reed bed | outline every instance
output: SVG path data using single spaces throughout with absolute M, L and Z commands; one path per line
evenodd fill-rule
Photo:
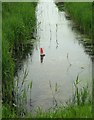
M 90 37 L 92 36 L 92 29 L 94 29 L 93 25 L 92 24 L 92 3 L 90 2 L 69 2 L 71 3 L 65 3 L 65 5 L 64 3 L 65 9 L 71 17 L 76 23 L 79 27 L 79 30 L 83 33 L 84 33 Z
M 31 44 L 32 40 L 34 42 L 35 40 L 34 35 L 33 35 L 35 31 L 36 24 L 36 20 L 35 11 L 37 3 L 31 2 L 32 3 L 12 2 L 3 2 L 2 5 L 2 91 L 3 97 L 2 95 L 3 101 L 3 103 L 7 103 L 10 105 L 14 104 L 13 103 L 13 99 L 14 81 L 14 77 L 16 70 L 17 72 L 18 61 L 22 61 L 22 60 L 27 54 L 29 50 L 33 49 L 33 44 Z

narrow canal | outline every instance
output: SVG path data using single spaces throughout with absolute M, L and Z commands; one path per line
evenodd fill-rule
M 62 12 L 58 10 L 58 8 L 53 1 L 54 0 L 51 0 L 47 2 L 43 2 L 43 0 L 40 0 L 37 6 L 36 12 L 37 22 L 37 33 L 36 37 L 37 41 L 34 45 L 34 49 L 32 55 L 28 55 L 28 59 L 24 60 L 22 69 L 18 71 L 18 77 L 14 78 L 19 81 L 18 82 L 18 93 L 20 94 L 25 90 L 24 94 L 27 97 L 25 101 L 27 106 L 28 110 L 34 109 L 38 106 L 42 107 L 44 109 L 49 109 L 53 104 L 53 95 L 55 98 L 59 105 L 60 104 L 65 102 L 70 98 L 71 98 L 74 92 L 75 86 L 74 88 L 74 83 L 78 75 L 80 81 L 79 86 L 81 89 L 84 85 L 85 87 L 88 83 L 89 87 L 91 84 L 91 79 L 92 81 L 91 74 L 91 61 L 90 57 L 85 51 L 83 46 L 80 42 L 79 44 L 79 39 L 87 39 L 77 32 L 72 30 L 72 22 L 71 20 L 67 20 L 65 16 L 66 13 L 63 10 Z M 40 48 L 43 48 L 45 55 L 43 58 L 43 62 L 41 64 L 40 53 Z M 29 87 L 31 83 L 32 81 L 32 88 L 30 91 Z M 24 104 L 23 101 L 22 104 Z

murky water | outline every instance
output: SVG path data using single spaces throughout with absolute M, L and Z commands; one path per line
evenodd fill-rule
M 71 97 L 74 91 L 74 86 L 73 84 L 76 79 L 78 74 L 79 74 L 79 80 L 82 80 L 79 84 L 80 87 L 85 86 L 88 82 L 88 85 L 91 85 L 91 64 L 91 60 L 89 56 L 83 51 L 85 51 L 83 45 L 79 43 L 78 39 L 85 39 L 79 34 L 81 33 L 77 33 L 71 29 L 72 24 L 71 20 L 67 20 L 65 17 L 65 12 L 60 12 L 55 4 L 52 0 L 49 1 L 51 2 L 41 2 L 44 0 L 40 0 L 38 4 L 36 12 L 37 18 L 37 41 L 34 48 L 33 55 L 31 56 L 29 55 L 27 59 L 24 61 L 22 69 L 18 71 L 19 81 L 18 85 L 19 87 L 19 91 L 18 89 L 19 93 L 23 87 L 24 87 L 26 91 L 27 101 L 27 107 L 30 109 L 38 107 L 36 106 L 40 106 L 45 109 L 46 109 L 50 108 L 53 104 L 53 94 L 58 102 L 58 103 L 63 102 L 63 103 Z M 45 55 L 45 56 L 42 63 L 41 64 L 40 57 L 40 48 L 43 48 Z M 32 80 L 32 88 L 31 93 L 27 86 L 31 83 L 31 82 Z M 24 72 L 26 76 L 24 83 L 23 81 L 23 77 L 25 77 L 23 74 Z M 55 86 L 57 86 L 57 91 L 55 94 Z M 32 103 L 33 107 L 29 105 Z M 23 83 L 22 87 L 21 88 L 22 81 Z M 52 92 L 51 88 L 53 89 L 53 93 Z

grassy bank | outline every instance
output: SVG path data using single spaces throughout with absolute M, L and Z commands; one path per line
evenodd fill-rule
M 43 111 L 43 109 L 41 108 L 37 110 L 36 115 L 34 115 L 31 113 L 29 113 L 22 118 L 92 118 L 92 109 L 91 104 L 86 104 L 88 105 L 82 105 L 78 106 L 72 105 L 64 107 L 64 106 L 59 107 L 55 109 L 51 110 L 47 112 L 48 111 Z M 3 109 L 3 117 L 8 118 L 20 118 L 20 116 L 17 116 L 16 110 L 14 108 L 12 109 L 7 105 L 8 104 L 4 105 L 2 109 Z
M 14 75 L 17 69 L 18 63 L 18 61 L 23 61 L 21 60 L 25 57 L 29 50 L 33 49 L 33 43 L 30 43 L 35 40 L 33 35 L 35 26 L 36 25 L 35 12 L 36 7 L 36 3 L 23 3 L 17 2 L 19 3 L 13 2 L 9 3 L 5 2 L 5 4 L 3 1 L 2 6 L 2 91 L 3 97 L 2 95 L 3 101 L 3 103 L 7 103 L 11 107 L 14 101 L 13 89 L 14 83 Z
M 61 105 L 58 105 L 58 101 L 56 106 L 52 106 L 49 110 L 45 112 L 44 110 L 43 112 L 43 109 L 39 107 L 36 111 L 36 114 L 34 115 L 31 114 L 30 116 L 30 114 L 25 117 L 29 117 L 34 118 L 32 117 L 39 118 L 92 118 L 92 105 L 90 92 L 88 88 L 89 87 L 84 87 L 81 89 L 78 88 L 79 81 L 78 78 L 75 82 L 75 92 L 71 99 L 67 101 L 66 102 L 65 106 L 64 103 L 61 103 Z
M 3 51 L 2 50 L 3 58 L 2 62 L 3 72 L 3 81 L 2 79 L 3 87 L 3 103 L 4 103 L 2 108 L 3 112 L 3 118 L 16 118 L 21 116 L 17 116 L 17 112 L 16 107 L 13 107 L 14 96 L 13 93 L 14 79 L 14 75 L 17 69 L 16 68 L 17 64 L 18 66 L 18 62 L 22 60 L 26 55 L 29 49 L 27 48 L 33 49 L 33 44 L 32 45 L 31 41 L 33 42 L 34 40 L 34 36 L 33 36 L 35 24 L 35 10 L 36 4 L 32 3 L 3 3 L 3 39 L 2 43 Z M 75 85 L 76 90 L 75 95 L 75 100 L 73 97 L 72 103 L 68 104 L 66 105 L 68 106 L 63 106 L 59 107 L 57 106 L 51 110 L 47 112 L 46 112 L 41 109 L 39 109 L 38 108 L 37 113 L 34 117 L 31 113 L 29 113 L 24 117 L 30 118 L 34 118 L 32 117 L 39 118 L 70 118 L 74 117 L 76 118 L 80 118 L 85 117 L 83 118 L 91 117 L 91 104 L 89 101 L 87 93 L 87 90 L 81 91 L 79 94 L 77 85 L 79 82 L 77 78 Z M 24 104 L 23 101 L 22 104 Z
M 54 95 L 52 102 L 53 101 L 55 100 L 56 104 L 53 102 L 53 105 L 47 110 L 46 111 L 42 108 L 38 106 L 35 110 L 35 113 L 34 111 L 32 112 L 26 112 L 25 114 L 25 112 L 21 110 L 21 113 L 24 113 L 24 117 L 23 114 L 21 114 L 17 113 L 16 108 L 11 108 L 8 104 L 4 104 L 3 107 L 3 117 L 10 118 L 92 118 L 92 103 L 90 92 L 88 88 L 89 87 L 84 87 L 80 89 L 78 88 L 79 82 L 78 78 L 75 82 L 74 87 L 75 85 L 75 91 L 73 96 L 67 101 L 63 103 L 63 102 L 60 104 L 59 105 Z M 19 109 L 21 109 L 20 107 Z
M 73 23 L 74 23 L 72 27 L 72 30 L 74 27 L 74 29 L 79 31 L 81 33 L 85 35 L 87 39 L 83 39 L 82 42 L 86 49 L 86 52 L 90 55 L 92 56 L 94 53 L 94 47 L 92 43 L 93 43 L 94 33 L 94 24 L 93 20 L 94 16 L 93 10 L 94 12 L 94 3 L 90 2 L 65 2 L 61 4 L 60 3 L 56 3 L 56 4 L 61 12 L 63 9 L 66 13 L 66 18 L 71 19 L 72 19 Z M 88 39 L 89 38 L 91 39 Z
M 76 23 L 79 27 L 79 30 L 84 33 L 90 37 L 92 36 L 92 27 L 94 29 L 92 25 L 92 3 L 88 2 L 72 2 L 68 3 L 64 3 L 65 9 L 69 14 L 71 17 Z
M 74 106 L 64 107 L 66 108 L 63 107 L 59 108 L 58 107 L 56 111 L 52 110 L 54 111 L 44 112 L 41 110 L 38 111 L 36 116 L 34 117 L 36 118 L 92 118 L 91 110 L 91 106 L 89 105 L 85 105 L 83 106 Z M 32 118 L 34 118 L 31 116 L 27 116 Z
M 10 104 L 9 106 L 6 102 L 4 105 L 3 103 L 2 110 L 2 118 L 17 118 L 18 117 L 16 111 L 16 109 L 12 107 L 10 107 Z

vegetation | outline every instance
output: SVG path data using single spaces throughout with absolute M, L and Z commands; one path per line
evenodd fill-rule
M 58 104 L 54 107 L 54 106 L 50 108 L 47 112 L 43 111 L 43 109 L 39 107 L 36 111 L 36 114 L 35 115 L 29 114 L 31 113 L 27 114 L 27 116 L 25 117 L 30 118 L 28 117 L 34 118 L 32 117 L 39 118 L 92 118 L 92 112 L 91 99 L 90 94 L 88 88 L 89 87 L 83 87 L 83 88 L 79 90 L 79 87 L 78 87 L 80 80 L 79 82 L 79 78 L 77 75 L 77 78 L 74 84 L 75 88 L 75 93 L 72 98 L 68 101 L 67 100 L 65 107 L 63 104 L 59 105 Z M 55 86 L 55 92 L 58 90 L 56 90 L 57 88 L 57 83 Z M 54 95 L 53 100 L 55 99 L 56 101 L 55 97 Z M 51 84 L 50 82 L 50 86 L 51 88 Z M 52 95 L 53 97 L 53 92 Z M 55 102 L 57 103 L 57 101 Z M 51 89 L 52 91 L 52 88 Z
M 11 109 L 10 105 L 6 104 L 3 104 L 2 109 L 2 117 L 5 118 L 17 118 L 16 109 L 12 107 Z
M 79 81 L 80 83 L 78 76 L 76 80 L 74 83 L 75 88 L 75 92 L 72 98 L 68 101 L 67 101 L 65 105 L 62 102 L 59 106 L 58 103 L 59 102 L 57 102 L 55 97 L 53 93 L 57 91 L 58 91 L 57 82 L 54 89 L 56 90 L 52 92 L 53 100 L 53 101 L 55 100 L 57 104 L 58 105 L 53 104 L 53 105 L 48 111 L 44 111 L 43 108 L 39 107 L 38 106 L 35 112 L 37 113 L 33 114 L 32 112 L 28 113 L 26 112 L 23 117 L 18 113 L 16 112 L 16 108 L 11 108 L 9 105 L 5 104 L 4 103 L 3 110 L 3 117 L 10 118 L 21 118 L 19 117 L 26 118 L 92 118 L 92 113 L 91 98 L 90 96 L 88 87 L 84 87 L 81 89 L 79 89 L 78 84 L 79 86 Z M 51 91 L 52 91 L 52 86 L 50 80 L 49 83 Z M 31 90 L 32 85 L 31 83 L 30 88 Z M 21 113 L 23 112 L 22 110 Z M 21 109 L 20 107 L 19 109 Z
M 71 3 L 66 3 L 64 4 L 65 8 L 68 12 L 72 18 L 77 24 L 78 25 L 80 30 L 84 33 L 85 33 L 90 36 L 92 35 L 92 27 L 91 29 L 92 25 L 92 3 L 90 2 L 69 2 Z
M 72 107 L 74 106 L 65 107 L 57 108 L 57 111 L 52 110 L 54 111 L 45 112 L 40 109 L 39 111 L 38 109 L 37 115 L 34 117 L 39 118 L 91 118 L 92 117 L 91 110 L 91 106 L 87 105 L 83 105 L 85 106 L 76 106 Z M 30 116 L 27 116 L 27 118 L 31 117 L 32 119 L 32 115 L 28 115 Z
M 2 27 L 2 63 L 2 85 L 3 103 L 9 104 L 9 106 L 8 108 L 12 106 L 14 101 L 14 88 L 13 90 L 14 82 L 14 75 L 17 69 L 18 63 L 20 61 L 24 58 L 29 50 L 33 49 L 33 43 L 30 43 L 34 41 L 34 35 L 33 35 L 36 22 L 35 15 L 36 3 L 22 3 L 18 2 L 16 3 L 4 2 L 6 3 L 2 3 L 2 22 L 3 20 Z M 3 108 L 5 110 L 6 110 L 4 106 Z M 6 104 L 5 106 L 7 106 Z
M 88 100 L 86 99 L 90 97 L 89 94 L 87 94 L 88 89 L 87 88 L 85 89 L 83 88 L 79 93 L 79 95 L 76 90 L 75 94 L 76 93 L 77 93 L 79 97 L 80 99 L 79 103 L 76 102 L 78 101 L 78 97 L 75 95 L 72 99 L 67 102 L 66 103 L 65 107 L 62 103 L 61 105 L 56 107 L 52 107 L 50 110 L 46 111 L 45 111 L 40 107 L 39 106 L 36 110 L 36 114 L 28 113 L 27 112 L 25 116 L 22 117 L 25 118 L 92 118 L 92 110 L 91 101 L 89 98 Z M 18 118 L 22 116 L 18 116 L 16 112 L 15 108 L 13 108 L 11 109 L 9 105 L 5 104 L 4 103 L 3 110 L 3 116 L 7 118 Z M 74 101 L 74 99 L 77 100 L 77 101 Z
M 2 45 L 2 84 L 3 100 L 2 113 L 3 118 L 16 118 L 20 117 L 17 113 L 17 108 L 15 107 L 13 107 L 14 97 L 14 88 L 13 90 L 14 82 L 14 75 L 17 69 L 18 68 L 16 68 L 19 62 L 20 61 L 25 57 L 29 50 L 29 49 L 33 49 L 34 35 L 33 35 L 36 22 L 35 19 L 35 13 L 36 3 L 14 3 L 10 2 L 12 3 L 4 3 L 2 4 L 3 10 L 3 17 L 2 15 L 3 20 L 2 31 L 3 33 L 2 38 L 3 36 Z M 80 90 L 79 92 L 78 85 L 79 81 L 77 76 L 77 78 L 74 84 L 75 86 L 75 93 L 73 97 L 66 105 L 67 106 L 62 105 L 59 107 L 58 105 L 47 112 L 44 111 L 40 108 L 38 109 L 36 114 L 35 116 L 30 113 L 27 114 L 23 117 L 32 118 L 34 117 L 39 118 L 74 118 L 72 117 L 79 118 L 88 118 L 92 117 L 91 110 L 91 100 L 89 95 L 88 94 L 88 88 L 82 88 L 81 92 Z M 65 7 L 69 9 L 68 10 L 71 14 L 70 10 L 69 3 L 67 3 L 66 2 Z M 87 28 L 88 26 L 89 28 L 89 36 L 91 33 L 90 34 L 90 30 L 91 32 L 90 25 L 89 25 L 86 27 L 84 27 L 87 34 Z M 55 92 L 57 92 L 57 83 L 55 87 Z M 32 86 L 32 82 L 29 87 L 31 91 Z M 54 94 L 52 94 L 54 100 L 57 102 L 55 98 Z M 86 20 L 86 21 L 86 25 L 90 21 Z M 73 17 L 76 22 L 76 19 L 73 15 Z M 84 26 L 84 24 L 82 21 L 82 26 Z M 50 89 L 51 87 L 51 82 L 50 84 Z M 70 4 L 73 5 L 73 3 Z M 87 15 L 86 18 L 88 18 Z M 83 20 L 85 20 L 84 17 Z M 79 24 L 78 21 L 77 24 Z M 75 9 L 75 4 L 74 7 Z
M 23 117 L 26 118 L 92 118 L 92 114 L 91 113 L 92 109 L 91 105 L 85 105 L 83 106 L 70 106 L 57 108 L 57 110 L 56 111 L 52 110 L 54 111 L 50 111 L 46 112 L 41 109 L 41 108 L 37 110 L 37 114 L 35 116 L 30 113 Z M 4 112 L 3 113 L 6 118 L 19 118 L 15 112 L 16 111 L 12 109 L 12 112 L 11 109 L 8 107 L 10 106 L 3 106 L 3 110 Z
M 73 28 L 75 28 L 81 32 L 82 34 L 86 35 L 87 38 L 91 38 L 90 39 L 86 39 L 82 41 L 83 43 L 83 44 L 87 50 L 85 51 L 88 53 L 92 56 L 94 53 L 93 39 L 94 37 L 94 24 L 93 20 L 94 22 L 93 18 L 94 20 L 94 15 L 92 11 L 94 10 L 94 1 L 93 3 L 91 2 L 65 2 L 61 4 L 57 3 L 56 3 L 59 9 L 59 10 L 63 11 L 61 10 L 65 10 L 67 14 L 66 13 L 66 18 L 71 19 L 73 20 L 75 24 L 74 23 Z

